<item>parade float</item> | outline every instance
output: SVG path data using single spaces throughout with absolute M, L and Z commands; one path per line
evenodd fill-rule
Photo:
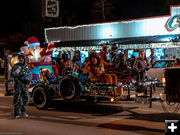
M 20 49 L 20 52 L 12 55 L 10 55 L 10 57 L 8 61 L 8 77 L 7 77 L 10 83 L 10 85 L 13 85 L 12 80 L 10 76 L 11 69 L 18 61 L 18 57 L 19 53 L 22 53 L 25 55 L 28 63 L 26 63 L 30 66 L 33 76 L 31 84 L 31 86 L 35 85 L 40 82 L 44 82 L 44 75 L 47 71 L 51 73 L 54 73 L 57 78 L 58 72 L 56 66 L 52 64 L 51 60 L 51 56 L 53 51 L 54 45 L 54 43 L 50 42 L 47 46 L 47 47 L 42 48 L 41 49 L 40 44 L 37 38 L 33 36 L 33 37 L 28 38 L 27 41 L 24 42 L 24 47 L 23 45 Z M 9 89 L 8 93 L 12 93 L 12 86 L 11 89 Z M 32 88 L 34 87 L 29 87 Z
M 43 78 L 43 76 L 44 72 L 48 70 L 50 73 L 54 72 L 57 78 L 58 72 L 57 74 L 57 69 L 55 65 L 52 65 L 51 58 L 51 56 L 53 51 L 54 45 L 55 47 L 54 43 L 50 42 L 47 47 L 41 48 L 40 49 L 40 44 L 37 38 L 35 37 L 31 37 L 26 40 L 28 41 L 25 41 L 25 46 L 24 46 L 20 48 L 21 52 L 25 54 L 28 58 L 28 64 L 30 65 L 32 73 L 33 73 L 33 81 L 44 81 Z
M 111 99 L 111 101 L 114 101 L 116 97 L 120 95 L 115 92 L 115 90 L 116 86 L 113 86 L 106 84 L 91 83 L 88 75 L 83 75 L 77 72 L 77 66 L 75 66 L 69 59 L 65 64 L 67 68 L 63 70 L 65 74 L 58 76 L 58 70 L 56 66 L 52 64 L 52 55 L 53 49 L 55 45 L 51 42 L 48 43 L 47 47 L 41 48 L 40 49 L 40 44 L 37 38 L 35 37 L 30 37 L 24 42 L 24 46 L 20 47 L 21 52 L 19 52 L 25 54 L 28 60 L 28 65 L 30 66 L 33 76 L 33 77 L 28 90 L 30 93 L 33 100 L 34 105 L 39 109 L 43 109 L 47 108 L 51 100 L 51 99 L 58 98 L 68 102 L 70 101 L 73 102 L 79 99 L 80 98 L 84 98 L 89 101 L 96 101 L 101 98 Z M 9 75 L 13 65 L 18 62 L 18 54 L 14 54 L 9 61 L 10 66 L 9 71 Z M 114 91 L 114 95 L 109 95 L 108 93 L 109 88 L 110 89 Z M 53 81 L 49 80 L 48 75 L 52 78 L 53 74 L 55 79 Z M 13 85 L 10 75 L 9 76 L 9 78 L 8 82 Z
M 44 109 L 48 107 L 51 102 L 49 101 L 56 99 L 68 102 L 74 102 L 80 99 L 84 99 L 89 102 L 95 102 L 103 100 L 108 100 L 112 102 L 115 101 L 121 100 L 121 96 L 123 95 L 123 88 L 128 90 L 128 94 L 127 99 L 131 99 L 130 89 L 135 83 L 132 78 L 131 74 L 124 75 L 124 78 L 118 79 L 118 85 L 114 85 L 105 83 L 91 82 L 89 74 L 85 74 L 78 72 L 79 68 L 69 60 L 64 63 L 66 68 L 63 71 L 64 74 L 58 76 L 58 70 L 56 66 L 52 62 L 52 55 L 53 49 L 55 45 L 50 41 L 47 46 L 48 47 L 40 48 L 40 43 L 36 37 L 30 37 L 25 41 L 25 45 L 20 48 L 21 53 L 25 54 L 28 60 L 28 65 L 30 66 L 33 76 L 31 83 L 30 83 L 28 91 L 30 92 L 34 105 L 39 109 Z M 155 83 L 152 81 L 147 81 L 141 84 L 146 86 L 151 87 L 150 92 L 150 107 L 152 107 L 152 87 Z M 13 55 L 9 61 L 11 68 L 14 64 L 18 62 L 18 54 Z M 6 82 L 13 85 L 10 77 Z M 10 75 L 11 69 L 8 70 Z

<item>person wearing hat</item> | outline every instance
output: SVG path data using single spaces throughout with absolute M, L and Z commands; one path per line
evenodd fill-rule
M 14 113 L 15 118 L 20 118 L 20 112 L 24 117 L 28 117 L 26 110 L 28 105 L 28 101 L 30 96 L 29 95 L 28 88 L 29 84 L 32 79 L 32 73 L 28 65 L 26 64 L 27 60 L 25 55 L 23 54 L 19 54 L 18 59 L 19 62 L 14 65 L 11 72 L 11 76 L 14 80 L 14 93 L 13 97 Z M 22 99 L 22 106 L 21 103 L 21 97 Z

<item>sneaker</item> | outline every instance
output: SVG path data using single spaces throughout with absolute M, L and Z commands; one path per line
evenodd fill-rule
M 20 119 L 20 115 L 16 115 L 15 117 L 16 119 Z
M 28 114 L 24 112 L 23 114 L 22 112 L 22 114 L 24 118 L 28 118 L 30 116 Z

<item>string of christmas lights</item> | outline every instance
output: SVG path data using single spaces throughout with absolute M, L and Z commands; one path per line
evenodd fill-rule
M 154 49 L 161 48 L 180 48 L 180 43 L 178 42 L 176 43 L 161 43 L 145 44 L 135 44 L 121 45 L 117 44 L 118 51 L 119 50 L 134 49 L 145 49 L 150 48 Z M 95 50 L 99 51 L 103 48 L 99 45 L 95 45 L 97 46 L 85 46 L 81 47 L 83 46 L 79 47 L 60 47 L 54 48 L 54 52 L 65 51 L 75 51 L 77 50 L 82 51 L 86 51 Z M 111 45 L 107 45 L 108 48 L 111 49 Z

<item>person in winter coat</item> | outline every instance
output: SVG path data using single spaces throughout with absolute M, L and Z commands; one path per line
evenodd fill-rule
M 145 96 L 146 94 L 147 96 L 147 88 L 142 85 L 139 84 L 139 83 L 144 81 L 145 79 L 146 71 L 149 67 L 149 65 L 146 59 L 145 58 L 145 54 L 143 50 L 140 50 L 139 52 L 139 56 L 136 58 L 134 63 L 133 68 L 137 74 L 136 76 L 137 86 L 137 90 L 135 91 L 140 92 L 142 92 L 143 90 Z
M 28 117 L 28 114 L 26 112 L 28 104 L 28 101 L 30 96 L 28 91 L 28 87 L 32 78 L 32 73 L 29 66 L 26 63 L 27 60 L 25 55 L 24 54 L 20 54 L 18 57 L 19 62 L 14 65 L 11 72 L 11 76 L 14 80 L 14 93 L 13 97 L 14 113 L 15 118 L 20 118 L 20 112 L 24 117 Z M 21 103 L 21 97 L 22 99 L 22 106 Z
M 89 64 L 87 65 L 83 68 L 82 67 L 83 73 L 89 73 L 90 79 L 92 83 L 98 82 L 96 83 L 101 83 L 113 85 L 117 85 L 117 75 L 113 73 L 108 73 L 104 70 L 109 68 L 111 68 L 111 64 L 110 64 L 99 58 L 99 56 L 95 53 L 91 53 L 89 59 Z
M 148 61 L 145 59 L 145 54 L 143 50 L 140 50 L 139 55 L 135 60 L 133 67 L 133 68 L 137 73 L 137 81 L 144 81 L 145 77 L 146 68 L 147 70 L 149 67 Z

